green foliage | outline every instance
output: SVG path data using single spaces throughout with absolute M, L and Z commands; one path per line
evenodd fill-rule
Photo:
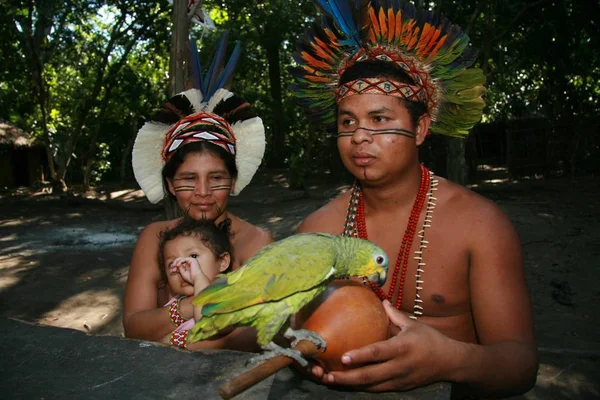
M 91 179 L 117 179 L 125 152 L 142 121 L 167 95 L 170 38 L 171 10 L 167 0 L 5 0 L 0 3 L 0 59 L 0 118 L 8 120 L 46 141 L 58 169 L 63 166 L 70 171 L 66 176 L 78 182 L 88 172 Z M 422 1 L 423 6 L 444 14 L 469 32 L 474 46 L 480 49 L 478 64 L 486 71 L 488 82 L 486 121 L 501 121 L 533 116 L 555 121 L 581 121 L 597 117 L 600 110 L 600 62 L 599 29 L 600 7 L 597 1 L 577 0 L 515 0 L 511 1 L 446 0 L 442 1 Z M 217 25 L 217 32 L 204 32 L 196 27 L 192 33 L 201 42 L 200 53 L 206 67 L 215 41 L 223 30 L 230 29 L 231 39 L 242 41 L 243 52 L 231 90 L 242 94 L 255 106 L 267 129 L 267 166 L 290 166 L 292 183 L 301 188 L 307 173 L 340 167 L 334 160 L 335 143 L 321 130 L 309 125 L 287 87 L 293 81 L 286 68 L 291 65 L 295 42 L 317 13 L 312 2 L 304 0 L 270 0 L 256 3 L 243 0 L 205 0 L 203 5 Z M 587 137 L 582 139 L 590 158 L 599 151 L 598 139 Z

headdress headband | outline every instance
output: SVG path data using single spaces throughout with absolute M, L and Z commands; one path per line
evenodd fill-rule
M 483 100 L 485 77 L 479 68 L 467 68 L 475 62 L 476 52 L 469 44 L 469 38 L 461 29 L 444 18 L 439 19 L 427 10 L 418 16 L 413 4 L 405 0 L 316 0 L 324 15 L 319 23 L 315 23 L 298 43 L 298 50 L 294 56 L 298 66 L 290 70 L 298 82 L 293 88 L 300 102 L 318 123 L 332 125 L 336 122 L 336 103 L 347 96 L 362 93 L 376 93 L 392 95 L 425 104 L 432 120 L 431 131 L 435 133 L 459 137 L 467 135 L 470 128 L 480 120 L 484 104 Z M 413 81 L 408 83 L 384 77 L 384 79 L 363 78 L 340 84 L 340 79 L 346 70 L 356 64 L 368 60 L 379 60 L 403 71 Z
M 245 100 L 223 88 L 231 78 L 240 53 L 240 43 L 237 44 L 227 64 L 222 68 L 225 54 L 227 34 L 221 38 L 206 76 L 202 75 L 197 49 L 194 41 L 190 40 L 190 50 L 191 78 L 195 88 L 179 94 L 168 100 L 150 121 L 145 123 L 138 133 L 133 149 L 132 160 L 134 174 L 141 188 L 152 203 L 157 203 L 165 197 L 162 179 L 162 170 L 167 161 L 181 148 L 191 143 L 202 141 L 209 142 L 222 148 L 235 157 L 235 161 L 238 173 L 231 195 L 237 195 L 249 183 L 261 163 L 265 148 L 265 130 L 261 119 L 255 115 L 249 104 Z

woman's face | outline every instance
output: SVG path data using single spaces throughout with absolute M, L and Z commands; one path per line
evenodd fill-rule
M 209 220 L 218 222 L 225 217 L 225 213 L 229 197 L 234 181 L 221 158 L 207 151 L 195 152 L 186 154 L 183 162 L 177 170 L 173 178 L 167 180 L 169 191 L 175 196 L 180 207 L 188 216 L 196 220 Z

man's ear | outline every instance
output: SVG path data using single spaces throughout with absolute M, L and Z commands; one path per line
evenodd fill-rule
M 172 183 L 172 179 L 171 178 L 167 178 L 165 179 L 167 183 L 167 188 L 170 194 L 174 196 L 175 196 L 175 191 Z
M 219 272 L 225 272 L 230 266 L 231 261 L 231 257 L 229 253 L 225 252 L 226 253 L 221 254 L 218 259 L 219 268 Z
M 430 115 L 426 113 L 421 116 L 418 121 L 416 132 L 416 145 L 419 146 L 423 143 L 425 139 L 428 134 L 431 121 Z

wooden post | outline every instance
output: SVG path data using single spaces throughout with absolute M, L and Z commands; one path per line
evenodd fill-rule
M 171 44 L 171 53 L 169 75 L 169 97 L 184 91 L 187 77 L 186 70 L 186 59 L 188 42 L 189 26 L 189 20 L 187 12 L 187 8 L 188 0 L 173 0 L 173 20 Z

